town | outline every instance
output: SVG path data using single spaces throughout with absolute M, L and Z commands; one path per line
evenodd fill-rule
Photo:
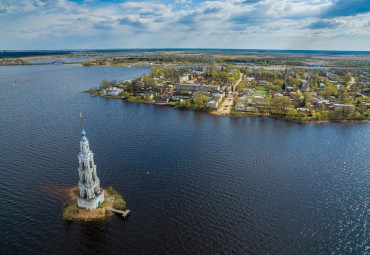
M 265 67 L 226 65 L 212 65 L 214 66 L 188 67 L 153 66 L 150 75 L 143 75 L 131 81 L 111 81 L 103 80 L 98 88 L 91 88 L 89 92 L 106 97 L 119 98 L 126 101 L 172 106 L 181 109 L 191 109 L 219 115 L 269 117 L 279 118 L 300 121 L 330 121 L 353 120 L 365 120 L 370 118 L 370 77 L 368 69 L 354 68 L 325 68 L 318 66 L 288 68 L 271 66 Z

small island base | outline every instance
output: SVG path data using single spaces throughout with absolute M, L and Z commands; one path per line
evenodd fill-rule
M 68 195 L 69 199 L 63 209 L 63 219 L 67 221 L 81 220 L 83 221 L 100 220 L 104 220 L 110 217 L 114 216 L 115 213 L 108 209 L 111 208 L 117 210 L 122 210 L 126 207 L 126 203 L 120 194 L 110 186 L 104 190 L 105 198 L 104 202 L 99 207 L 92 211 L 82 208 L 78 208 L 76 199 L 79 194 L 79 190 L 78 187 L 75 187 L 68 189 Z

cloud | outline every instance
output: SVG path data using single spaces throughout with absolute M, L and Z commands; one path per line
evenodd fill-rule
M 330 29 L 338 27 L 339 24 L 335 22 L 326 20 L 318 20 L 320 21 L 313 22 L 306 26 L 305 28 L 314 29 Z
M 136 27 L 143 27 L 144 25 L 143 23 L 138 20 L 135 20 L 129 17 L 123 17 L 125 18 L 120 18 L 118 21 L 119 24 L 122 25 L 128 25 Z
M 38 8 L 47 8 L 49 12 L 62 12 L 68 14 L 75 14 L 82 13 L 87 11 L 85 7 L 82 5 L 77 4 L 76 2 L 65 0 L 33 0 L 33 5 Z
M 23 1 L 7 0 L 0 0 L 0 13 L 8 13 L 22 11 L 22 10 L 24 6 L 25 5 L 21 2 Z
M 288 42 L 296 41 L 303 42 L 305 37 L 314 38 L 318 42 L 332 38 L 348 41 L 349 35 L 354 46 L 357 34 L 370 41 L 370 32 L 369 28 L 370 20 L 369 5 L 370 1 L 356 0 L 351 1 L 335 0 L 213 0 L 204 1 L 194 0 L 175 0 L 168 4 L 169 0 L 131 0 L 127 1 L 119 0 L 90 1 L 82 0 L 0 0 L 0 37 L 4 46 L 8 45 L 12 46 L 11 41 L 18 40 L 27 47 L 27 40 L 32 37 L 35 41 L 50 42 L 50 47 L 54 45 L 52 41 L 58 37 L 60 43 L 67 43 L 66 48 L 72 48 L 81 45 L 75 38 L 88 41 L 88 45 L 104 41 L 104 47 L 120 47 L 114 43 L 122 42 L 121 47 L 172 47 L 222 47 L 235 48 L 266 47 L 271 48 L 287 46 L 296 47 L 304 44 L 293 44 Z M 321 33 L 320 29 L 325 29 L 325 33 Z
M 322 11 L 321 17 L 331 18 L 335 17 L 348 16 L 355 16 L 359 14 L 369 13 L 370 11 L 370 1 L 368 0 L 334 0 L 330 6 L 323 12 Z
M 193 2 L 190 0 L 176 0 L 175 3 L 176 4 L 190 4 Z

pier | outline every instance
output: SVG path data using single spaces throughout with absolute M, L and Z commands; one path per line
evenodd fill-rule
M 112 212 L 117 214 L 121 214 L 124 219 L 126 219 L 130 214 L 130 210 L 127 210 L 123 211 L 114 209 L 110 207 L 107 209 Z

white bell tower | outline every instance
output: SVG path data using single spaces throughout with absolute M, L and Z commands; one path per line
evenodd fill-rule
M 96 166 L 94 162 L 93 154 L 89 147 L 89 142 L 85 135 L 86 135 L 85 131 L 82 128 L 80 143 L 80 153 L 78 154 L 79 166 L 78 170 L 79 174 L 79 180 L 78 185 L 80 194 L 77 198 L 78 207 L 85 208 L 89 210 L 95 210 L 98 206 L 104 202 L 104 190 L 100 188 L 100 181 L 97 175 Z

